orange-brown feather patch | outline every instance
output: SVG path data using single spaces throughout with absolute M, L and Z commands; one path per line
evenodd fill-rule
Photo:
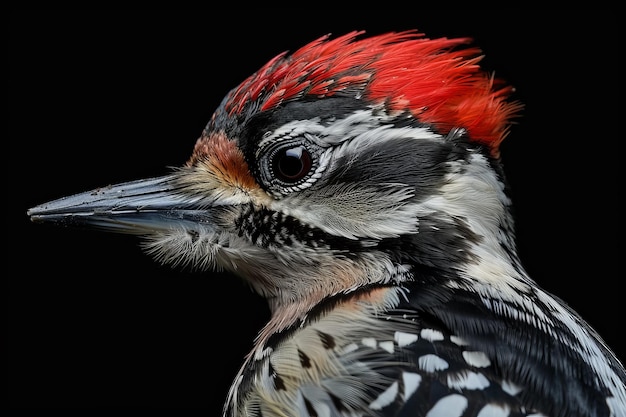
M 217 132 L 201 136 L 196 143 L 191 157 L 187 163 L 187 166 L 194 166 L 202 163 L 214 176 L 230 186 L 248 190 L 259 187 L 251 174 L 243 154 L 234 141 L 229 139 L 223 132 Z

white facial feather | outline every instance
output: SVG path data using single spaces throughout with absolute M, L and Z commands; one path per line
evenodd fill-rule
M 309 188 L 272 203 L 272 208 L 293 216 L 308 224 L 334 235 L 355 239 L 360 238 L 383 239 L 417 232 L 418 219 L 415 205 L 409 203 L 410 198 L 414 196 L 414 190 L 406 184 L 378 184 L 376 188 L 361 187 L 357 184 L 337 183 L 321 187 Z M 434 133 L 427 128 L 395 127 L 391 124 L 380 126 L 380 122 L 391 117 L 376 109 L 358 110 L 343 119 L 335 121 L 326 127 L 318 121 L 294 121 L 286 124 L 262 140 L 259 149 L 274 140 L 297 136 L 307 132 L 307 138 L 324 147 L 331 145 L 337 146 L 322 155 L 320 163 L 328 171 L 323 175 L 329 175 L 335 171 L 346 169 L 345 165 L 338 165 L 337 161 L 347 160 L 349 164 L 357 160 L 359 155 L 382 143 L 392 146 L 395 140 L 441 140 L 442 136 Z
M 350 239 L 365 238 L 378 239 L 416 232 L 418 221 L 414 214 L 415 208 L 406 202 L 412 197 L 412 190 L 408 187 L 403 188 L 391 187 L 387 189 L 370 189 L 359 187 L 353 184 L 334 184 L 322 190 L 318 190 L 313 193 L 304 192 L 291 198 L 280 200 L 273 204 L 273 208 L 296 217 L 302 222 L 313 226 L 333 235 L 345 237 Z

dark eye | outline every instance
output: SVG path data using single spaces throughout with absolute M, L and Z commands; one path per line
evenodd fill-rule
M 276 138 L 265 138 L 257 150 L 255 155 L 257 163 L 255 172 L 264 188 L 277 198 L 306 189 L 318 181 L 326 167 L 327 156 L 325 156 L 327 149 L 319 145 L 316 138 L 311 135 L 296 135 L 290 138 L 284 135 Z
M 284 148 L 277 151 L 273 156 L 271 161 L 274 174 L 278 179 L 286 183 L 295 183 L 304 178 L 310 171 L 313 165 L 313 160 L 310 153 L 308 151 L 304 146 L 295 146 L 297 147 Z

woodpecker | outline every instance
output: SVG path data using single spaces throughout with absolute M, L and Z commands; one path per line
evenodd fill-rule
M 227 94 L 202 132 L 187 162 L 162 176 L 112 185 L 49 202 L 27 210 L 32 221 L 94 228 L 140 236 L 144 250 L 161 263 L 203 271 L 224 270 L 237 275 L 267 302 L 272 316 L 253 341 L 224 403 L 224 417 L 495 416 L 573 417 L 626 416 L 626 369 L 594 329 L 564 302 L 540 287 L 526 272 L 517 251 L 510 190 L 503 171 L 500 147 L 523 108 L 514 98 L 513 88 L 481 67 L 482 52 L 470 38 L 430 38 L 415 30 L 365 36 L 362 30 L 343 35 L 321 37 L 294 51 L 279 54 Z

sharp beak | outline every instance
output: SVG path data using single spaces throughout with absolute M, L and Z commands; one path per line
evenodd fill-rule
M 175 174 L 160 177 L 117 184 L 62 198 L 32 208 L 26 212 L 34 222 L 49 222 L 64 225 L 97 227 L 112 232 L 135 234 L 141 235 L 157 231 L 165 231 L 180 227 L 197 228 L 199 224 L 210 228 L 214 220 L 206 206 L 201 208 L 200 198 L 191 198 L 180 191 Z

